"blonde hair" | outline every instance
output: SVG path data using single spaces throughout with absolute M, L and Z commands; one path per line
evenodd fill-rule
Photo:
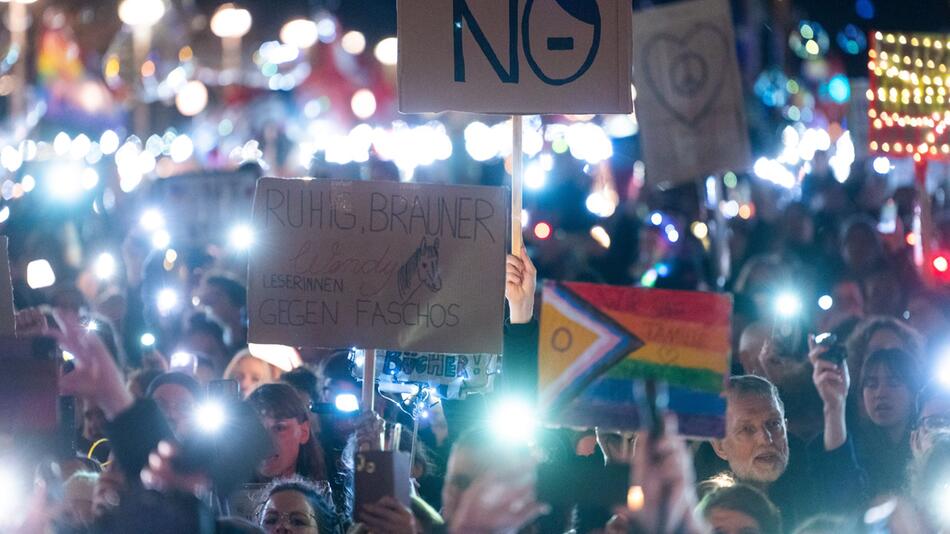
M 227 379 L 233 378 L 234 373 L 237 371 L 237 367 L 246 359 L 250 358 L 264 365 L 268 369 L 270 376 L 268 382 L 275 382 L 279 380 L 282 371 L 277 367 L 261 359 L 254 356 L 249 350 L 245 348 L 238 352 L 231 360 L 228 364 L 224 372 L 223 377 Z

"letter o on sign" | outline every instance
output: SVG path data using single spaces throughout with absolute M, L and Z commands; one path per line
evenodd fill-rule
M 553 331 L 551 338 L 551 345 L 553 349 L 559 352 L 564 352 L 570 349 L 573 343 L 573 337 L 570 331 L 566 328 L 562 327 L 558 327 Z

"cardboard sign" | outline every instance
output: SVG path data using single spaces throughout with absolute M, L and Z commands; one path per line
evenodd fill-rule
M 600 427 L 618 430 L 634 430 L 640 425 L 632 380 L 643 378 L 654 378 L 666 382 L 670 388 L 670 409 L 679 416 L 680 432 L 685 435 L 711 437 L 720 435 L 724 429 L 725 401 L 719 397 L 729 372 L 732 301 L 726 294 L 645 289 L 580 283 L 545 282 L 543 293 L 540 330 L 538 371 L 540 404 L 549 422 L 573 427 Z
M 208 243 L 225 243 L 230 230 L 235 223 L 248 222 L 234 219 L 236 214 L 244 216 L 251 211 L 258 174 L 251 166 L 240 170 L 227 172 L 203 172 L 183 174 L 152 182 L 150 193 L 152 206 L 174 209 L 175 217 L 166 214 L 168 226 L 177 246 L 191 245 L 204 246 Z
M 694 0 L 638 11 L 634 14 L 633 51 L 633 75 L 637 93 L 636 110 L 642 136 L 647 180 L 655 184 L 676 184 L 688 182 L 727 170 L 740 171 L 750 167 L 750 152 L 733 28 L 727 0 Z
M 397 7 L 399 110 L 404 113 L 455 111 L 520 114 L 557 113 L 630 113 L 632 109 L 629 65 L 631 54 L 631 12 L 629 2 L 618 0 L 590 0 L 578 3 L 556 0 L 398 0 Z
M 502 352 L 505 261 L 508 208 L 506 190 L 499 188 L 396 183 L 264 178 L 259 181 L 254 203 L 255 246 L 251 253 L 248 280 L 249 342 L 312 347 L 354 347 L 449 353 Z
M 869 101 L 868 119 L 870 126 L 868 133 L 868 148 L 872 154 L 893 157 L 912 157 L 933 161 L 950 159 L 950 112 L 948 106 L 950 99 L 945 93 L 950 81 L 946 77 L 950 67 L 950 34 L 934 34 L 918 33 L 898 34 L 878 31 L 870 33 L 869 57 L 869 86 L 865 96 Z
M 423 383 L 437 390 L 441 398 L 460 399 L 471 393 L 486 393 L 491 391 L 494 376 L 498 371 L 498 354 L 445 354 L 385 351 L 381 362 L 378 356 L 376 368 L 381 382 L 385 381 L 403 383 Z
M 7 236 L 0 236 L 0 336 L 15 336 L 15 314 L 10 263 L 9 258 L 8 246 L 9 240 Z

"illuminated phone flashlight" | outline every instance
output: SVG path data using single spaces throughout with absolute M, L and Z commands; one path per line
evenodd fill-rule
M 785 291 L 778 294 L 774 302 L 774 310 L 777 316 L 788 319 L 793 318 L 799 315 L 802 308 L 802 304 L 799 296 L 794 293 L 787 291 Z
M 117 270 L 117 262 L 112 254 L 103 252 L 97 257 L 94 264 L 94 269 L 96 277 L 100 280 L 109 280 L 114 276 Z
M 347 413 L 352 413 L 358 411 L 360 407 L 359 404 L 359 400 L 356 395 L 349 393 L 341 393 L 336 396 L 334 400 L 334 405 L 340 412 Z
M 23 509 L 26 505 L 24 497 L 31 491 L 17 471 L 4 458 L 0 468 L 0 530 L 4 531 L 8 528 L 16 527 L 22 518 Z
M 153 232 L 165 227 L 165 218 L 159 210 L 151 208 L 144 211 L 140 219 L 140 224 L 146 231 Z
M 152 333 L 146 332 L 140 338 L 140 342 L 143 347 L 153 347 L 156 342 L 156 338 Z
M 177 308 L 179 303 L 179 298 L 178 294 L 175 290 L 168 288 L 164 288 L 159 291 L 156 297 L 156 305 L 158 310 L 161 315 L 167 315 Z
M 240 224 L 233 227 L 229 235 L 229 242 L 231 247 L 236 250 L 243 251 L 247 250 L 254 244 L 254 233 L 252 228 L 246 224 Z
M 489 423 L 493 434 L 497 439 L 511 443 L 520 444 L 530 444 L 534 439 L 538 421 L 535 411 L 528 402 L 519 398 L 507 398 L 500 401 L 491 413 Z
M 206 433 L 212 434 L 217 432 L 224 426 L 227 421 L 227 412 L 223 404 L 217 400 L 206 400 L 197 407 L 194 413 L 194 418 L 197 428 Z
M 197 358 L 194 354 L 184 351 L 177 351 L 171 355 L 169 365 L 173 369 L 185 369 L 192 373 L 194 373 L 197 368 Z

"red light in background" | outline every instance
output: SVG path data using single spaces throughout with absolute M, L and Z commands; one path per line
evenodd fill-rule
M 932 263 L 934 268 L 939 272 L 943 273 L 947 271 L 950 266 L 950 262 L 948 262 L 947 258 L 943 256 L 938 256 L 934 258 Z
M 549 238 L 552 232 L 551 225 L 543 221 L 536 224 L 534 228 L 534 235 L 539 239 L 543 240 Z

